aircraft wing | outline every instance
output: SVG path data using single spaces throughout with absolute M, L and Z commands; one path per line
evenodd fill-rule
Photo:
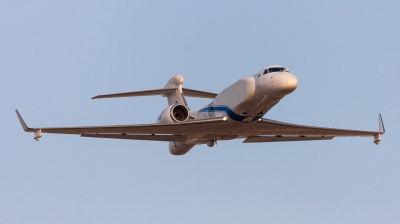
M 380 135 L 385 133 L 383 122 L 379 114 L 379 131 L 369 131 L 353 130 L 318 127 L 301 125 L 285 123 L 277 121 L 265 119 L 250 123 L 235 123 L 227 122 L 227 117 L 222 117 L 164 124 L 159 123 L 151 124 L 104 126 L 59 127 L 41 128 L 32 128 L 28 127 L 17 110 L 15 111 L 25 132 L 34 132 L 35 136 L 34 139 L 38 140 L 42 137 L 42 133 L 73 134 L 79 134 L 83 137 L 110 138 L 119 139 L 146 140 L 185 142 L 189 138 L 199 138 L 203 140 L 212 139 L 228 139 L 248 137 L 244 141 L 244 143 L 261 142 L 301 141 L 314 140 L 329 140 L 335 137 L 356 136 L 373 136 L 375 145 L 381 141 Z
M 228 127 L 229 125 L 226 117 L 222 117 L 209 119 L 172 123 L 164 124 L 158 123 L 150 124 L 128 125 L 106 126 L 92 126 L 70 127 L 48 127 L 32 128 L 28 127 L 17 110 L 15 111 L 25 132 L 34 132 L 36 140 L 40 139 L 43 133 L 72 134 L 79 134 L 83 137 L 113 138 L 122 139 L 150 140 L 163 141 L 173 141 L 182 142 L 186 141 L 187 136 L 194 136 L 209 133 L 218 133 Z
M 286 123 L 267 119 L 262 119 L 251 126 L 251 128 L 248 126 L 243 127 L 242 131 L 246 132 L 248 137 L 244 142 L 246 143 L 253 142 L 265 142 L 288 141 L 320 140 L 327 140 L 331 139 L 335 137 L 340 137 L 361 136 L 359 137 L 373 136 L 375 139 L 374 143 L 378 144 L 380 140 L 380 135 L 385 133 L 385 131 L 381 115 L 379 115 L 379 131 L 370 131 L 354 130 L 319 127 L 309 126 L 293 124 Z

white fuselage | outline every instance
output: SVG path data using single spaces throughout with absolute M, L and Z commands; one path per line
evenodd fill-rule
M 230 120 L 245 123 L 257 120 L 263 116 L 286 95 L 295 90 L 298 82 L 296 77 L 285 69 L 282 71 L 264 73 L 265 69 L 263 70 L 252 76 L 241 79 L 225 89 L 209 104 L 203 108 L 197 111 L 191 111 L 190 115 L 196 118 L 194 119 L 202 119 L 214 117 L 226 117 Z M 266 69 L 277 67 L 267 67 Z

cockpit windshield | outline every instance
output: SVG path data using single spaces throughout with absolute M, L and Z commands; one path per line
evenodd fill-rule
M 285 68 L 281 67 L 275 67 L 271 68 L 268 68 L 269 73 L 276 72 L 280 72 L 285 70 Z

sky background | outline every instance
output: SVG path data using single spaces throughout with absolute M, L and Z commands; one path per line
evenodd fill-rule
M 400 81 L 400 1 L 377 1 L 191 1 L 4 1 L 0 1 L 0 137 L 0 223 L 400 223 L 400 149 L 399 145 Z M 162 88 L 173 74 L 182 74 L 185 78 L 184 87 L 213 92 L 219 92 L 240 78 L 248 76 L 273 63 L 288 67 L 299 79 L 299 87 L 272 109 L 264 118 L 299 124 L 378 131 L 378 114 L 382 113 L 386 131 L 379 146 L 373 145 L 373 138 L 337 138 L 331 141 L 243 144 L 242 140 L 220 141 L 216 147 L 197 146 L 184 156 L 169 155 L 167 143 L 83 138 L 76 135 L 45 134 L 39 142 L 33 141 L 33 133 L 24 133 L 13 110 L 18 109 L 30 127 L 153 123 L 167 104 L 166 97 L 150 97 L 90 100 L 93 95 Z M 191 109 L 199 109 L 211 100 L 187 98 Z

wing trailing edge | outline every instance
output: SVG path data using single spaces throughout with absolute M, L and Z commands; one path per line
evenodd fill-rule
M 335 137 L 333 136 L 318 136 L 314 137 L 306 136 L 250 136 L 252 137 L 248 137 L 242 142 L 245 143 L 252 143 L 271 142 L 275 142 L 294 141 L 302 141 L 321 140 L 331 140 Z

